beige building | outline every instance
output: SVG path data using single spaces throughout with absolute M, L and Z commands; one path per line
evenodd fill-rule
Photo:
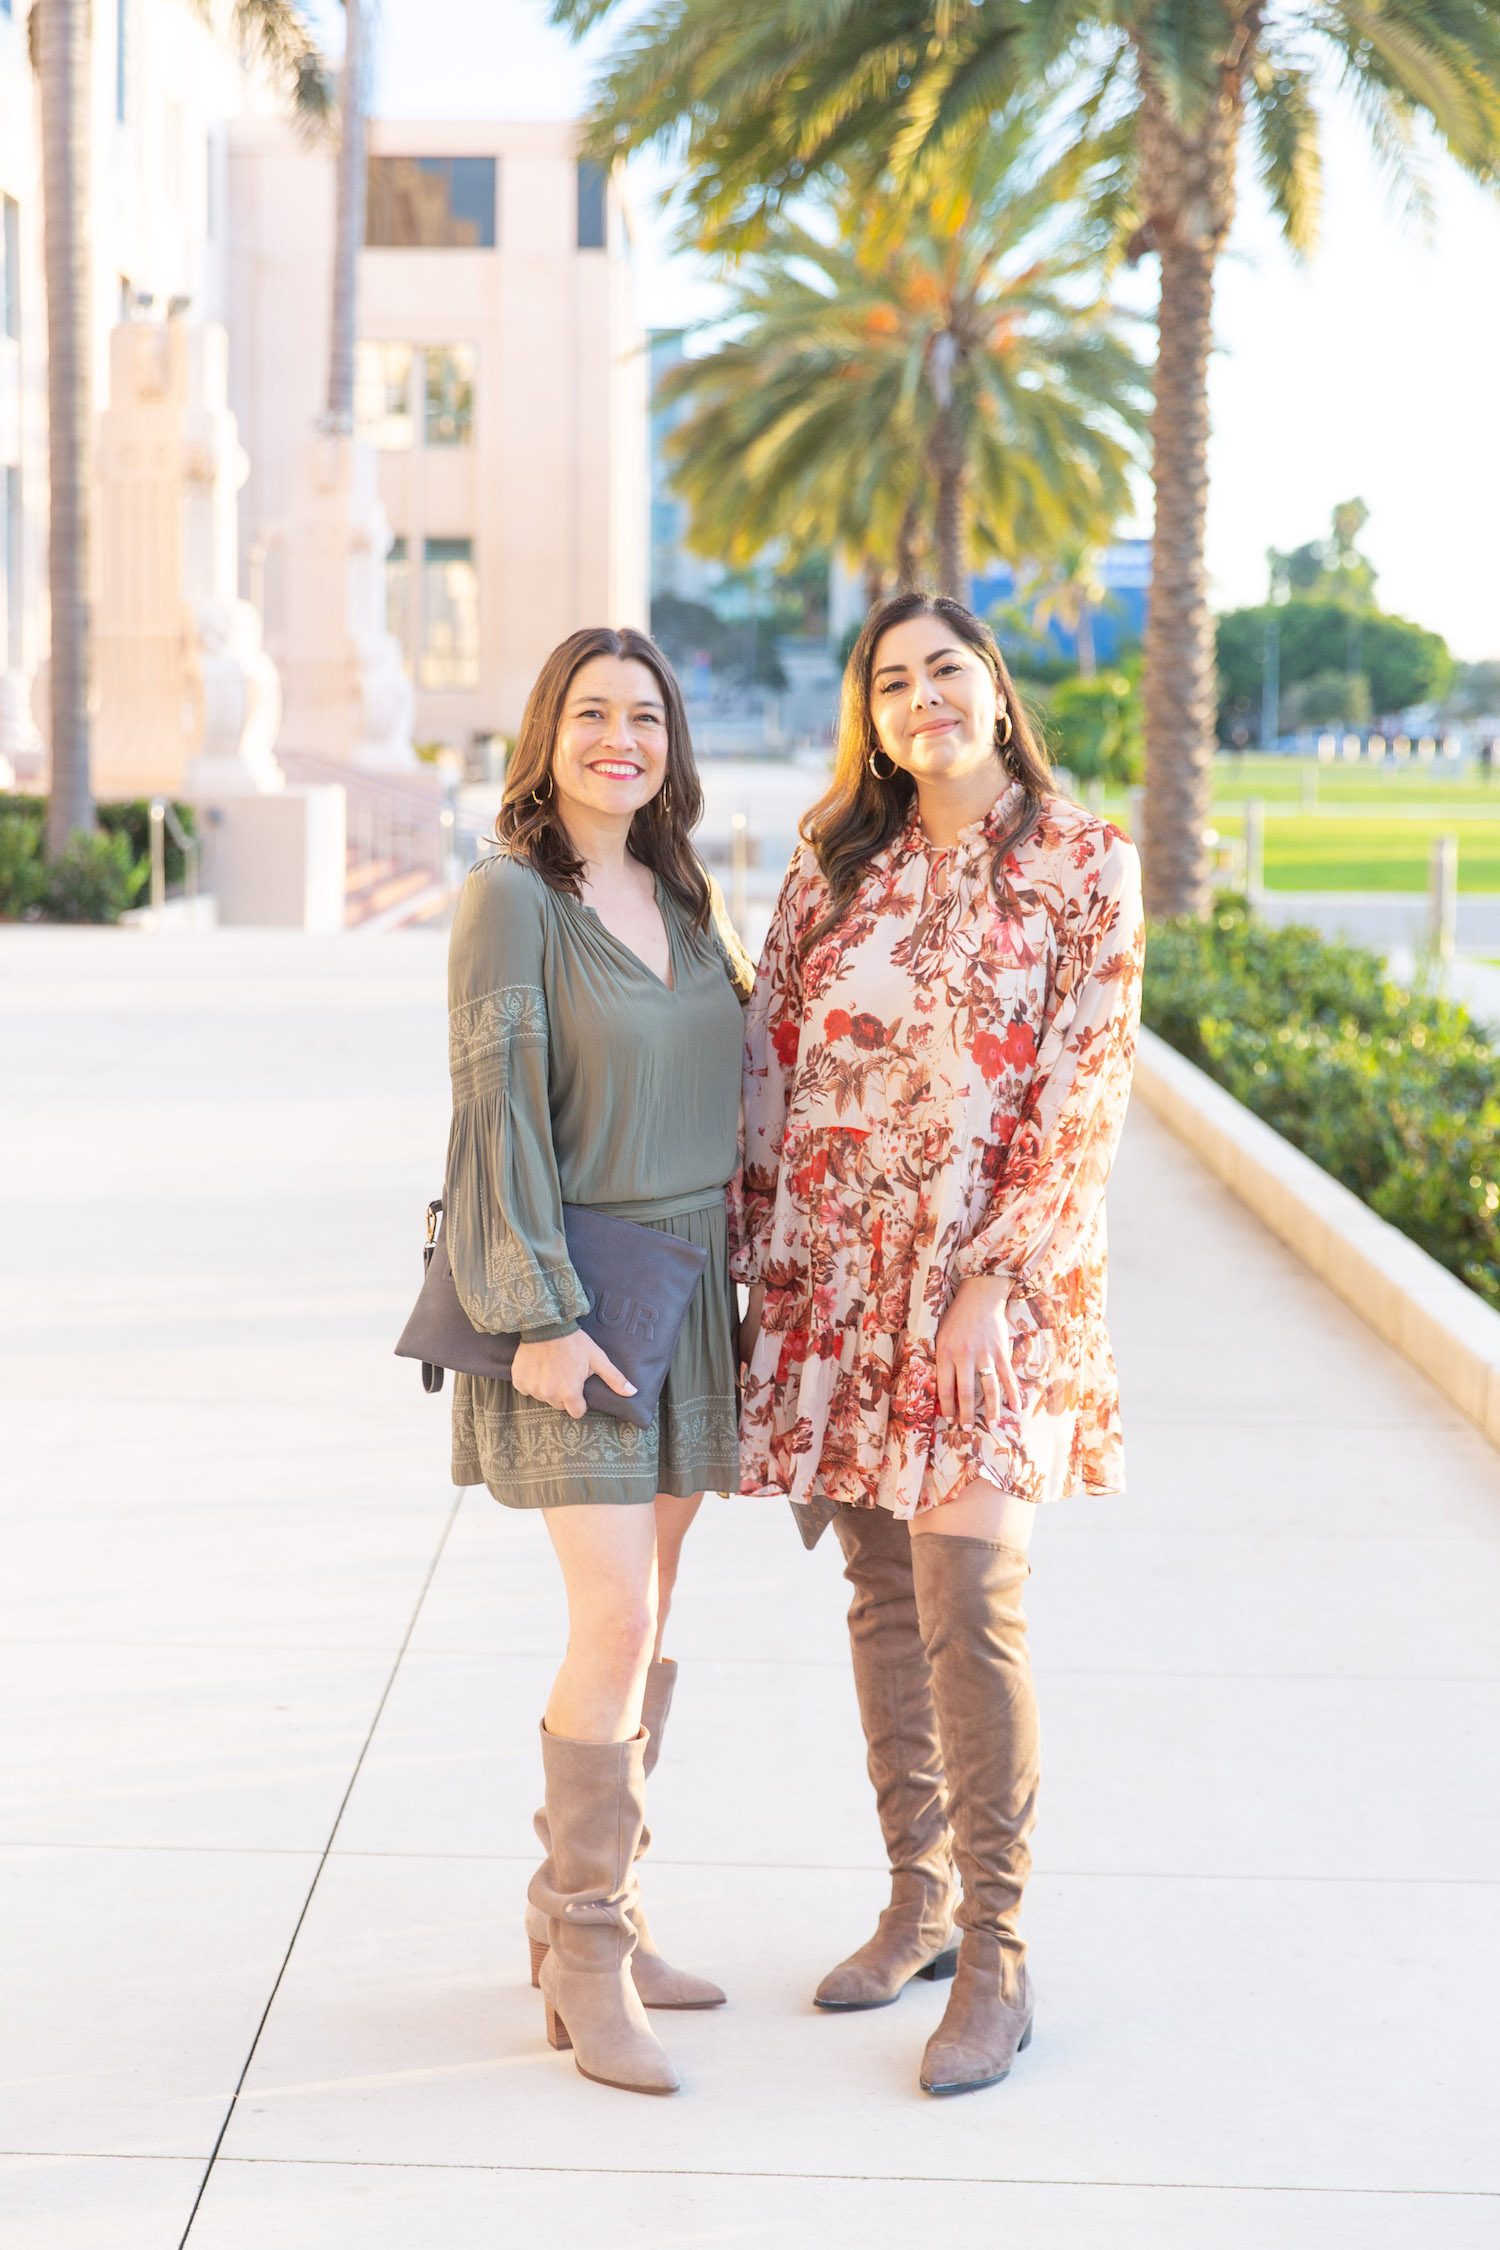
M 548 649 L 579 624 L 647 622 L 647 360 L 631 311 L 628 219 L 615 186 L 578 161 L 571 124 L 378 124 L 372 128 L 367 242 L 359 279 L 358 427 L 377 453 L 380 493 L 393 541 L 387 560 L 387 614 L 416 690 L 415 738 L 463 748 L 516 728 L 531 680 Z M 239 508 L 245 590 L 263 606 L 270 654 L 287 631 L 280 554 L 310 433 L 324 406 L 333 230 L 333 166 L 275 120 L 241 119 L 229 129 L 230 393 L 252 468 Z

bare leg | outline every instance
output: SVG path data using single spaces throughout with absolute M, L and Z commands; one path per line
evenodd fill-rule
M 654 1509 L 656 1528 L 657 1567 L 657 1631 L 653 1655 L 660 1661 L 666 1623 L 677 1576 L 683 1541 L 702 1503 L 703 1493 L 685 1497 L 663 1494 L 657 1495 Z
M 910 1526 L 912 1537 L 942 1535 L 988 1540 L 1020 1553 L 1027 1552 L 1039 1510 L 1036 1504 L 1005 1492 L 983 1479 L 972 1482 L 950 1501 L 914 1516 Z
M 547 1732 L 575 1742 L 616 1743 L 632 1740 L 639 1732 L 645 1678 L 656 1638 L 657 1610 L 656 1514 L 644 1505 L 589 1505 L 548 1508 L 544 1518 L 564 1575 L 569 1611 L 569 1644 L 546 1707 Z

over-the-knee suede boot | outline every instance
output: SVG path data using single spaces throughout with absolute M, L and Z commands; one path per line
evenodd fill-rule
M 926 1533 L 912 1541 L 914 1582 L 923 1640 L 927 1650 L 948 1786 L 948 1810 L 963 1893 L 958 1915 L 961 1934 L 955 1983 L 941 2024 L 928 2043 L 919 2076 L 924 2089 L 936 2095 L 971 2090 L 1002 2080 L 1031 2035 L 1032 1994 L 1017 1922 L 1030 1866 L 1029 1835 L 1034 1822 L 1039 1772 L 1038 1726 L 1021 1596 L 1030 1568 L 1024 1553 L 978 1538 Z
M 637 1889 L 629 1906 L 638 1941 L 631 1961 L 637 1992 L 646 2008 L 703 2009 L 725 2004 L 726 1994 L 713 1982 L 676 1968 L 661 1955 L 654 1942 Z M 675 1660 L 654 1660 L 648 1671 L 641 1719 L 647 1735 L 643 1772 L 648 1780 L 658 1760 L 677 1675 Z M 529 1904 L 526 1915 L 533 1986 L 538 1985 L 548 1943 L 545 1917 Z M 546 1812 L 537 1813 L 534 1823 L 545 1850 L 548 1846 Z M 650 1846 L 650 1828 L 643 1826 L 636 1856 L 638 1863 Z
M 841 1506 L 833 1520 L 853 1593 L 848 1616 L 855 1682 L 879 1816 L 892 1871 L 892 1896 L 871 1939 L 824 1978 L 814 1998 L 825 2009 L 862 2009 L 889 2005 L 913 1977 L 940 1978 L 953 1974 L 955 1899 L 942 1761 L 926 1651 L 921 1638 L 913 1579 L 913 1543 L 906 1525 L 884 1509 Z
M 650 2028 L 630 1972 L 636 1937 L 631 1915 L 634 1858 L 643 1821 L 645 1737 L 618 1744 L 593 1744 L 554 1736 L 541 1728 L 549 1841 L 548 1856 L 529 1884 L 529 1901 L 547 1918 L 548 1950 L 540 1974 L 550 2044 L 573 2049 L 578 2070 L 588 2078 L 625 2089 L 657 2094 L 677 2091 L 679 2078 Z

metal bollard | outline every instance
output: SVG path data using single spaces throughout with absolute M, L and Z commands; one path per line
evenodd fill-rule
M 748 913 L 748 814 L 742 811 L 732 814 L 730 845 L 731 879 L 730 915 L 735 928 L 743 939 Z
M 1450 960 L 1455 950 L 1457 917 L 1458 841 L 1454 835 L 1434 837 L 1431 849 L 1430 876 L 1430 940 L 1432 948 L 1439 959 Z
M 1245 892 L 1247 903 L 1253 908 L 1259 904 L 1264 892 L 1265 801 L 1257 797 L 1246 800 L 1244 811 L 1245 871 Z

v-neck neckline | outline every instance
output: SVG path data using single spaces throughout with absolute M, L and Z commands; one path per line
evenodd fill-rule
M 612 944 L 666 995 L 675 998 L 678 994 L 679 975 L 672 923 L 659 877 L 654 877 L 654 899 L 667 941 L 668 967 L 673 980 L 669 983 L 661 978 L 635 949 L 629 945 L 606 923 L 593 905 L 586 901 L 576 899 L 572 902 L 589 915 Z

